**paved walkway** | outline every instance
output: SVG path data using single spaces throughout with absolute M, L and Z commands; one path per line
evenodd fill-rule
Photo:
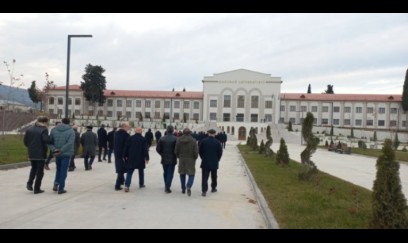
M 26 190 L 25 186 L 29 171 L 29 167 L 0 172 L 0 228 L 266 228 L 266 224 L 261 214 L 257 204 L 251 203 L 255 198 L 234 144 L 229 143 L 224 153 L 219 172 L 219 184 L 217 193 L 208 193 L 206 198 L 201 196 L 201 172 L 198 159 L 196 167 L 197 172 L 195 181 L 190 199 L 186 194 L 181 194 L 179 175 L 176 170 L 172 188 L 173 193 L 165 195 L 162 176 L 162 169 L 158 154 L 151 148 L 151 160 L 145 171 L 146 188 L 139 190 L 137 171 L 134 175 L 134 183 L 129 193 L 114 191 L 114 184 L 116 176 L 113 164 L 95 162 L 92 171 L 84 171 L 83 162 L 80 158 L 76 160 L 77 170 L 68 174 L 66 189 L 66 194 L 58 195 L 51 190 L 55 171 L 55 164 L 51 164 L 51 171 L 45 171 L 42 188 L 46 193 L 36 195 Z

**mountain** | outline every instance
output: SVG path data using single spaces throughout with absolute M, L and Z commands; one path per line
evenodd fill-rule
M 6 100 L 9 98 L 10 101 L 18 102 L 31 107 L 35 108 L 39 108 L 40 106 L 39 104 L 35 105 L 31 100 L 28 94 L 28 93 L 27 89 L 12 87 L 5 85 L 0 85 L 0 100 Z

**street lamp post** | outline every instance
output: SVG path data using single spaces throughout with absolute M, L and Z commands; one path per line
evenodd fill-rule
M 92 35 L 68 35 L 68 39 L 67 56 L 67 64 L 66 83 L 66 87 L 65 112 L 65 118 L 68 118 L 68 107 L 69 89 L 69 80 L 70 62 L 70 54 L 71 38 L 92 38 Z

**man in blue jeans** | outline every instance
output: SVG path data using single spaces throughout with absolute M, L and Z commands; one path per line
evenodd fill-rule
M 177 138 L 173 135 L 174 129 L 171 125 L 167 127 L 167 132 L 165 136 L 160 138 L 157 143 L 156 150 L 161 156 L 161 161 L 163 168 L 163 175 L 165 186 L 165 193 L 171 193 L 171 186 L 175 168 L 175 166 L 177 163 L 177 157 L 175 153 L 175 149 L 176 143 Z
M 54 184 L 53 191 L 58 191 L 58 194 L 62 194 L 68 192 L 64 189 L 65 187 L 65 181 L 67 177 L 68 168 L 69 166 L 71 157 L 74 155 L 74 149 L 75 135 L 74 131 L 71 127 L 69 118 L 63 118 L 61 124 L 54 129 L 51 133 L 51 143 L 49 147 L 56 158 L 56 172 Z

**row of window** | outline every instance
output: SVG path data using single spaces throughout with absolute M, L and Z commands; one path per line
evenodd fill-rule
M 233 120 L 230 113 L 223 113 L 222 121 L 228 122 L 233 121 L 240 122 L 244 122 L 245 118 L 243 113 L 237 113 L 234 120 Z M 258 116 L 258 114 L 250 114 L 250 122 L 257 122 L 259 121 Z M 210 112 L 210 120 L 213 121 L 217 121 L 217 113 Z M 265 117 L 264 121 L 267 122 L 271 122 L 272 120 L 272 115 L 268 114 L 270 115 L 265 115 Z
M 116 118 L 120 118 L 124 116 L 128 118 L 133 118 L 132 114 L 136 114 L 134 118 L 141 118 L 142 113 L 140 112 L 132 113 L 134 112 L 126 112 L 124 113 L 120 111 L 116 111 Z M 154 112 L 154 115 L 150 112 L 144 112 L 144 118 L 151 119 L 149 118 L 158 119 L 163 119 L 163 117 L 160 112 Z M 176 120 L 190 120 L 190 113 L 183 113 L 183 117 L 180 117 L 180 113 L 176 112 L 174 113 L 173 114 L 173 119 Z M 96 114 L 91 110 L 87 112 L 89 116 L 97 115 L 99 116 L 103 116 L 105 115 L 102 110 L 99 110 L 97 114 Z M 193 113 L 193 120 L 199 120 L 199 113 Z M 164 119 L 169 119 L 171 115 L 167 112 L 166 112 L 162 115 L 164 115 Z M 112 111 L 107 111 L 106 116 L 107 117 L 113 117 L 113 114 L 114 115 Z M 77 116 L 81 115 L 80 114 L 80 110 L 74 110 L 74 114 Z M 58 109 L 56 114 L 61 114 L 63 113 L 63 109 Z M 54 109 L 49 109 L 49 114 L 54 114 Z M 71 110 L 68 110 L 68 115 L 71 116 Z
M 62 97 L 58 97 L 57 99 L 57 103 L 58 105 L 62 105 L 64 104 L 63 99 Z M 49 105 L 54 105 L 55 103 L 55 99 L 54 97 L 50 97 L 49 100 Z M 75 98 L 75 105 L 81 105 L 81 99 L 79 98 Z M 68 104 L 71 105 L 72 105 L 72 98 L 69 98 L 68 100 Z
M 384 107 L 379 107 L 378 109 L 378 113 L 380 114 L 384 114 L 386 112 L 386 108 Z M 370 114 L 374 113 L 374 108 L 372 107 L 367 107 L 365 112 Z M 363 107 L 355 107 L 355 113 L 363 113 Z M 339 106 L 334 106 L 333 109 L 333 113 L 337 113 L 341 112 Z M 345 107 L 344 108 L 344 113 L 351 113 L 351 107 L 347 106 Z M 395 114 L 398 113 L 398 108 L 391 108 L 390 111 L 391 114 Z M 300 106 L 300 112 L 307 112 L 307 106 Z M 311 112 L 318 112 L 318 106 L 311 106 Z M 322 106 L 322 112 L 329 112 L 329 106 Z M 293 112 L 297 112 L 297 110 L 296 106 L 289 106 L 290 111 Z M 280 111 L 285 111 L 285 107 L 283 104 L 280 108 Z
M 245 96 L 241 95 L 238 95 L 237 98 L 237 103 L 236 107 L 239 108 L 245 108 Z M 231 106 L 231 95 L 224 95 L 223 103 L 223 107 L 226 108 L 230 108 Z M 259 108 L 259 96 L 251 96 L 251 108 Z M 218 107 L 217 100 L 210 100 L 210 107 L 212 108 L 216 108 Z M 272 108 L 272 101 L 265 101 L 265 108 Z
M 361 119 L 355 119 L 354 122 L 354 126 L 362 126 L 363 124 L 363 120 Z M 321 125 L 329 125 L 329 119 L 325 118 L 321 118 Z M 343 125 L 346 126 L 350 126 L 351 124 L 351 119 L 344 119 L 343 121 Z M 389 123 L 389 127 L 396 127 L 397 125 L 397 121 L 395 120 L 390 120 Z M 374 120 L 366 120 L 366 126 L 374 126 Z M 385 126 L 385 120 L 377 120 L 377 126 Z M 333 125 L 340 125 L 340 119 L 333 119 Z M 290 118 L 289 121 L 294 124 L 296 124 L 296 118 Z M 299 124 L 303 123 L 304 118 L 300 118 L 299 120 Z M 402 126 L 405 127 L 406 125 L 406 121 L 402 121 Z M 284 118 L 282 117 L 281 116 L 280 121 L 282 123 L 284 122 Z M 314 123 L 316 126 L 317 122 L 317 118 L 314 118 Z

